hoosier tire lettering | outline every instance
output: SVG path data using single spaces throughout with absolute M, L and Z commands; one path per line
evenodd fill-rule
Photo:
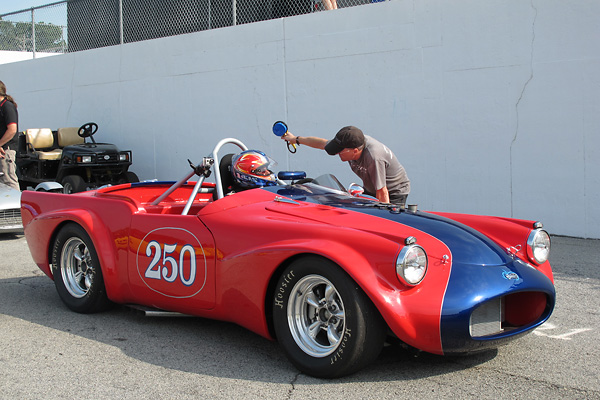
M 352 336 L 351 333 L 350 329 L 346 329 L 345 333 L 344 334 L 344 338 L 342 341 L 333 357 L 330 358 L 331 362 L 331 365 L 342 359 L 342 355 L 346 346 L 348 339 Z
M 292 270 L 280 279 L 280 284 L 276 293 L 274 297 L 274 305 L 278 307 L 283 308 L 284 302 L 283 302 L 285 291 L 288 286 L 289 282 L 291 282 L 294 277 L 294 271 Z
M 273 297 L 273 324 L 277 338 L 289 359 L 301 372 L 320 378 L 333 378 L 350 374 L 362 368 L 376 358 L 382 349 L 386 330 L 385 323 L 370 300 L 351 277 L 339 266 L 327 259 L 317 256 L 306 256 L 291 263 L 278 280 Z

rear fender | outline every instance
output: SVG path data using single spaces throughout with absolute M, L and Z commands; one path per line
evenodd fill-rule
M 113 233 L 109 231 L 98 215 L 92 211 L 88 210 L 72 210 L 62 213 L 55 213 L 52 217 L 60 217 L 64 222 L 60 226 L 64 226 L 66 222 L 74 222 L 82 226 L 88 234 L 92 241 L 99 258 L 107 294 L 109 299 L 116 302 L 120 302 L 122 297 L 122 293 L 126 286 L 127 280 L 126 267 L 127 255 L 126 251 L 119 255 L 119 247 L 123 245 Z M 124 250 L 128 249 L 126 245 L 127 240 L 125 235 L 125 243 Z M 119 276 L 119 271 L 123 271 L 123 276 Z M 123 268 L 118 268 L 120 264 Z
M 37 214 L 34 205 L 23 202 L 22 206 L 23 220 L 25 224 L 25 234 L 33 259 L 41 270 L 47 275 L 53 279 L 50 265 L 52 261 L 52 253 L 56 235 L 65 224 L 75 223 L 83 227 L 90 237 L 97 252 L 99 258 L 108 297 L 113 301 L 118 302 L 123 298 L 127 283 L 126 264 L 127 260 L 127 246 L 128 224 L 119 230 L 111 232 L 96 213 L 90 210 L 76 209 L 67 209 Z M 59 195 L 63 196 L 74 196 L 72 195 Z

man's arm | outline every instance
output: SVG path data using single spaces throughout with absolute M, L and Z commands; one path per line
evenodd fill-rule
M 281 138 L 284 140 L 288 142 L 288 143 L 299 144 L 318 149 L 324 149 L 326 144 L 328 143 L 328 140 L 321 138 L 316 137 L 296 136 L 291 133 L 292 132 L 288 132 Z
M 376 198 L 381 202 L 385 203 L 389 203 L 390 201 L 388 189 L 385 185 L 384 187 L 376 191 Z
M 16 123 L 12 123 L 7 125 L 7 128 L 5 133 L 0 139 L 0 147 L 4 145 L 10 141 L 13 138 L 17 131 L 17 125 Z
M 17 125 L 16 123 L 12 123 L 7 126 L 7 129 L 5 133 L 0 139 L 0 158 L 4 158 L 5 150 L 1 147 L 3 146 L 7 143 L 13 138 L 17 131 Z

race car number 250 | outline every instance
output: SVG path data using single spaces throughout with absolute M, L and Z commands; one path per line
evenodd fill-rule
M 202 245 L 195 235 L 185 229 L 169 227 L 163 227 L 150 231 L 141 241 L 137 251 L 137 267 L 138 273 L 144 283 L 152 290 L 168 297 L 185 298 L 195 296 L 204 288 L 206 281 L 206 270 L 207 266 L 206 259 Z

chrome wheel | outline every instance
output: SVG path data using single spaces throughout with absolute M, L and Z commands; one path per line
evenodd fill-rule
M 73 192 L 73 188 L 71 184 L 72 183 L 67 183 L 66 181 L 63 185 L 63 193 L 66 194 L 72 194 Z
M 383 346 L 387 327 L 375 306 L 352 278 L 338 265 L 331 261 L 315 255 L 306 255 L 293 260 L 280 274 L 276 284 L 272 289 L 272 299 L 273 327 L 277 338 L 289 359 L 299 370 L 314 377 L 331 378 L 343 376 L 355 372 L 376 359 Z
M 84 241 L 77 237 L 72 237 L 66 241 L 62 249 L 60 261 L 60 268 L 62 279 L 69 294 L 76 298 L 83 298 L 88 292 L 93 283 L 95 270 L 90 252 Z
M 343 301 L 337 290 L 330 281 L 319 275 L 307 275 L 296 283 L 290 293 L 287 309 L 287 316 L 290 332 L 297 345 L 308 355 L 319 358 L 325 357 L 333 353 L 337 348 L 345 330 L 346 321 Z
M 103 278 L 101 264 L 93 243 L 89 235 L 80 225 L 73 223 L 68 223 L 61 228 L 57 235 L 53 245 L 52 254 L 52 273 L 58 294 L 67 307 L 76 312 L 83 313 L 92 313 L 106 310 L 111 304 L 107 296 Z

